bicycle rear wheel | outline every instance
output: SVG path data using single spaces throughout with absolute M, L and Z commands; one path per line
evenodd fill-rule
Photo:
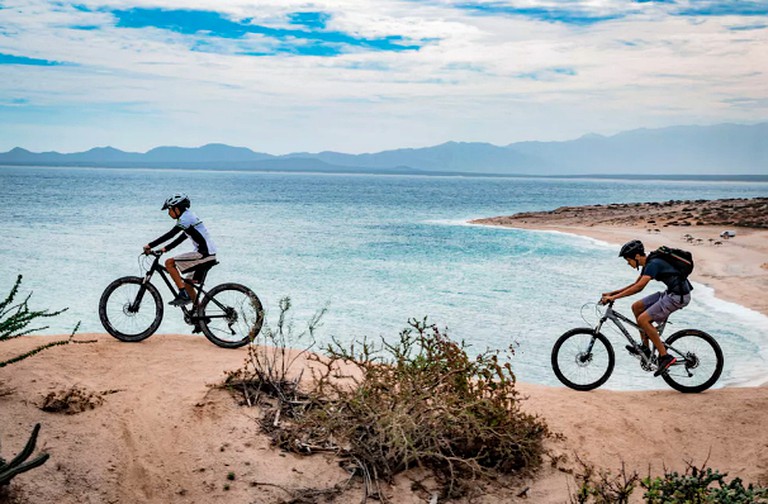
M 198 310 L 201 328 L 205 336 L 216 345 L 225 348 L 236 348 L 247 344 L 257 336 L 261 329 L 264 317 L 263 307 L 258 297 L 248 288 L 242 285 L 233 283 L 226 283 L 214 287 L 207 293 Z
M 163 306 L 160 294 L 151 282 L 144 284 L 143 278 L 132 276 L 117 279 L 108 285 L 101 296 L 99 303 L 99 317 L 103 326 L 110 335 L 124 342 L 137 342 L 147 338 L 155 332 L 161 323 L 163 315 Z
M 710 335 L 705 332 L 693 329 L 687 329 L 674 333 L 665 342 L 669 354 L 674 356 L 678 360 L 662 376 L 665 382 L 678 391 L 686 393 L 696 393 L 706 390 L 716 383 L 722 373 L 724 362 L 722 350 L 716 340 Z
M 605 336 L 589 328 L 575 328 L 562 335 L 555 344 L 552 351 L 551 361 L 554 373 L 563 384 L 575 390 L 584 391 L 592 390 L 604 384 L 612 373 L 615 363 L 615 358 L 613 348 Z

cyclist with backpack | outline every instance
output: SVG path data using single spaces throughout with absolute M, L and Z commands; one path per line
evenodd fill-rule
M 648 340 L 652 341 L 659 353 L 658 369 L 653 376 L 659 376 L 677 361 L 674 357 L 668 354 L 658 332 L 652 322 L 660 323 L 668 318 L 671 313 L 688 305 L 691 297 L 690 293 L 693 288 L 687 278 L 693 267 L 693 261 L 689 254 L 683 251 L 671 250 L 664 247 L 646 256 L 643 243 L 636 239 L 623 245 L 618 256 L 624 258 L 630 266 L 636 269 L 642 268 L 638 279 L 631 285 L 602 295 L 601 303 L 605 304 L 617 299 L 633 295 L 643 290 L 651 279 L 665 283 L 667 289 L 653 294 L 633 303 L 632 309 L 638 324 L 642 330 L 643 352 L 649 355 Z M 627 348 L 632 354 L 637 351 L 629 344 Z

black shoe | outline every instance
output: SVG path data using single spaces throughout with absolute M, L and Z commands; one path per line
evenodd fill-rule
M 181 290 L 174 300 L 171 301 L 167 304 L 174 306 L 182 306 L 191 303 L 192 301 L 188 294 L 185 290 Z
M 667 354 L 660 357 L 659 356 L 658 367 L 654 374 L 657 377 L 666 372 L 671 366 L 677 362 L 677 359 L 671 355 Z
M 639 348 L 635 346 L 631 345 L 626 345 L 625 349 L 626 348 L 630 354 L 639 357 L 641 352 L 643 353 L 648 360 L 651 356 L 651 352 L 650 348 L 644 345 L 640 345 Z

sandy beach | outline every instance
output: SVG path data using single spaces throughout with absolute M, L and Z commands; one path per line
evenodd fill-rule
M 221 350 L 198 335 L 156 335 L 138 344 L 122 343 L 106 335 L 83 334 L 77 339 L 96 339 L 96 343 L 61 346 L 0 370 L 0 381 L 11 393 L 0 397 L 2 455 L 7 459 L 20 450 L 35 422 L 43 424 L 37 448 L 52 454 L 48 464 L 15 478 L 13 486 L 18 503 L 271 503 L 286 502 L 292 490 L 327 488 L 350 478 L 329 453 L 305 457 L 283 452 L 270 446 L 269 439 L 259 430 L 259 409 L 242 407 L 228 392 L 211 386 L 224 382 L 225 372 L 242 366 L 246 350 Z M 553 430 L 562 433 L 565 439 L 548 443 L 553 453 L 567 457 L 553 468 L 546 464 L 534 479 L 504 481 L 471 502 L 514 502 L 565 503 L 576 484 L 566 471 L 578 469 L 577 457 L 590 464 L 616 472 L 624 461 L 628 470 L 658 474 L 665 468 L 684 470 L 687 462 L 705 464 L 752 482 L 768 483 L 768 430 L 763 427 L 768 406 L 768 387 L 718 389 L 688 396 L 669 390 L 646 392 L 618 392 L 602 390 L 582 394 L 563 388 L 518 384 L 526 398 L 524 409 L 542 415 Z M 417 470 L 403 475 L 385 491 L 394 503 L 426 503 L 432 498 L 430 492 L 412 490 L 413 480 L 424 479 Z M 47 395 L 73 389 L 82 391 L 84 411 L 72 414 L 41 411 Z M 40 338 L 24 337 L 3 344 L 1 358 L 38 345 Z M 355 481 L 349 490 L 335 502 L 359 503 L 363 492 Z M 524 487 L 529 487 L 526 500 L 514 497 Z
M 616 245 L 618 250 L 620 245 L 634 239 L 642 239 L 648 251 L 663 245 L 686 249 L 693 253 L 696 267 L 690 279 L 712 287 L 719 298 L 742 305 L 768 316 L 768 241 L 768 198 L 750 200 L 735 200 L 746 202 L 760 201 L 760 206 L 751 208 L 737 217 L 729 215 L 735 205 L 734 200 L 712 201 L 705 205 L 694 202 L 675 202 L 666 206 L 653 203 L 565 208 L 547 212 L 538 212 L 478 219 L 470 222 L 476 224 L 568 233 L 592 238 Z M 720 236 L 724 231 L 734 231 L 735 238 L 725 239 Z M 734 226 L 741 221 L 762 227 Z M 691 215 L 686 220 L 674 220 L 678 215 Z M 698 209 L 694 215 L 692 208 Z
M 139 344 L 122 343 L 104 334 L 82 334 L 78 340 L 94 339 L 95 343 L 60 346 L 0 370 L 0 455 L 7 460 L 20 450 L 36 422 L 43 424 L 37 448 L 52 454 L 46 465 L 17 477 L 12 486 L 14 503 L 285 503 L 301 489 L 321 489 L 348 482 L 350 476 L 330 453 L 304 457 L 279 451 L 259 429 L 260 409 L 241 407 L 228 391 L 218 388 L 228 372 L 242 367 L 247 350 L 222 350 L 198 335 L 155 335 Z M 558 463 L 544 466 L 535 476 L 522 480 L 502 479 L 473 499 L 473 503 L 522 502 L 565 503 L 576 486 L 570 471 L 579 470 L 577 459 L 614 473 L 623 465 L 643 476 L 661 474 L 665 468 L 684 471 L 687 463 L 711 467 L 746 481 L 768 486 L 768 429 L 764 428 L 768 405 L 768 386 L 718 389 L 688 396 L 668 389 L 648 392 L 619 392 L 604 390 L 582 393 L 567 389 L 518 383 L 525 396 L 524 409 L 542 416 L 554 432 L 564 435 L 547 444 Z M 765 292 L 768 285 L 768 230 L 736 228 L 736 237 L 715 245 L 724 226 L 650 227 L 644 224 L 613 224 L 589 225 L 572 216 L 568 222 L 502 217 L 476 222 L 573 233 L 618 244 L 639 237 L 650 247 L 664 244 L 692 249 L 697 260 L 694 280 L 714 287 L 717 296 L 768 315 Z M 393 503 L 431 503 L 430 480 L 418 471 L 409 471 L 383 490 Z M 76 387 L 84 409 L 70 414 L 41 411 L 47 395 L 70 391 Z M 26 336 L 0 344 L 0 358 L 16 355 L 41 343 L 40 337 Z M 353 480 L 343 495 L 332 502 L 359 503 L 363 494 L 359 482 Z M 295 502 L 327 502 L 320 498 Z M 694 236 L 694 242 L 686 241 L 685 233 Z M 526 498 L 516 496 L 527 487 Z

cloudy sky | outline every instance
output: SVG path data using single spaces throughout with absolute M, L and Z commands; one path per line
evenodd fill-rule
M 610 135 L 628 129 L 688 124 L 753 123 L 768 120 L 768 0 L 345 0 L 327 1 L 261 0 L 142 0 L 82 1 L 0 0 L 0 152 L 19 146 L 35 151 L 73 152 L 106 145 L 138 153 L 160 145 L 197 146 L 216 141 L 274 154 L 329 150 L 356 153 L 433 145 L 448 141 L 480 141 L 502 145 L 521 140 L 567 140 L 591 132 Z

